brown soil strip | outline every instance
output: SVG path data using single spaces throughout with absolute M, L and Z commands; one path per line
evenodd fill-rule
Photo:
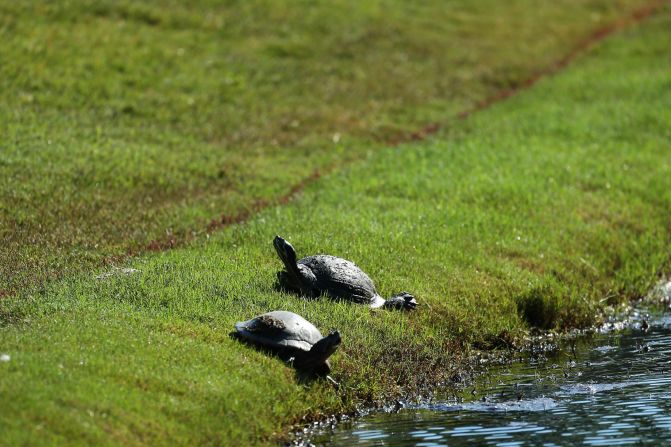
M 542 78 L 553 75 L 566 67 L 579 56 L 601 41 L 613 34 L 646 19 L 654 14 L 667 4 L 669 0 L 652 0 L 651 2 L 635 10 L 627 16 L 623 17 L 612 23 L 604 26 L 594 31 L 583 40 L 578 43 L 570 52 L 553 64 L 539 71 L 511 88 L 500 91 L 476 103 L 472 108 L 462 111 L 456 116 L 460 119 L 464 119 L 474 113 L 487 108 L 532 87 Z M 397 138 L 389 143 L 394 145 L 423 140 L 429 136 L 436 133 L 444 127 L 438 123 L 430 123 L 421 129 L 403 137 Z
M 343 165 L 337 165 L 315 170 L 308 176 L 293 186 L 284 194 L 273 199 L 259 199 L 254 202 L 248 207 L 236 214 L 222 214 L 218 218 L 212 219 L 207 226 L 206 233 L 210 234 L 218 230 L 232 225 L 241 223 L 246 221 L 257 213 L 271 206 L 284 205 L 288 203 L 303 190 L 309 185 L 322 177 L 322 171 L 327 172 L 332 172 Z M 170 249 L 183 244 L 192 240 L 196 237 L 197 233 L 192 232 L 187 234 L 177 235 L 172 234 L 161 240 L 156 239 L 152 241 L 145 247 L 145 251 L 155 252 Z M 143 251 L 129 250 L 126 255 L 133 256 Z
M 629 15 L 596 30 L 575 46 L 570 52 L 553 64 L 546 68 L 536 73 L 515 87 L 501 91 L 477 103 L 474 107 L 459 114 L 459 118 L 465 118 L 473 113 L 486 108 L 496 103 L 504 100 L 524 90 L 531 88 L 541 79 L 556 73 L 567 66 L 580 55 L 598 43 L 614 33 L 640 22 L 656 13 L 664 6 L 668 3 L 668 0 L 654 0 L 646 5 L 635 10 Z
M 233 216 L 222 214 L 219 219 L 212 220 L 208 226 L 208 233 L 230 225 L 240 223 L 246 220 L 254 214 L 270 206 L 279 205 L 284 205 L 288 203 L 307 186 L 318 180 L 322 175 L 321 171 L 317 169 L 298 183 L 292 186 L 288 192 L 273 200 L 266 200 L 264 199 L 258 200 L 248 209 L 238 214 Z M 328 167 L 323 170 L 330 172 L 334 170 L 334 167 Z

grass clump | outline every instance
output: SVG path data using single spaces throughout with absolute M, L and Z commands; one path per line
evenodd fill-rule
M 251 0 L 246 2 L 176 1 L 79 0 L 66 2 L 0 1 L 0 237 L 0 293 L 12 292 L 151 247 L 164 247 L 189 238 L 205 237 L 208 224 L 234 221 L 287 192 L 315 172 L 356 159 L 392 141 L 401 141 L 432 121 L 446 121 L 499 89 L 513 86 L 554 62 L 593 30 L 643 4 L 646 0 L 569 0 L 541 5 L 529 0 L 430 2 L 411 4 L 400 0 L 313 2 Z
M 242 444 L 270 442 L 291 423 L 416 391 L 443 381 L 456 380 L 471 346 L 502 346 L 530 324 L 558 328 L 593 323 L 600 306 L 642 295 L 669 264 L 671 180 L 668 152 L 671 93 L 668 84 L 671 11 L 667 8 L 658 17 L 601 45 L 572 68 L 514 99 L 472 116 L 462 127 L 434 140 L 384 149 L 339 173 L 320 180 L 289 205 L 267 209 L 246 223 L 230 227 L 188 247 L 135 259 L 131 264 L 139 272 L 96 279 L 94 274 L 80 275 L 0 301 L 4 323 L 0 328 L 0 350 L 11 355 L 12 361 L 0 364 L 0 427 L 7 445 L 44 443 L 147 444 Z M 417 312 L 407 314 L 380 311 L 328 300 L 307 300 L 274 290 L 275 272 L 282 268 L 270 244 L 275 233 L 292 241 L 300 256 L 322 252 L 351 259 L 371 275 L 383 297 L 404 289 L 414 293 L 422 306 Z M 344 343 L 332 359 L 338 391 L 321 382 L 299 385 L 291 368 L 227 336 L 234 323 L 275 308 L 297 312 L 323 331 L 338 328 Z

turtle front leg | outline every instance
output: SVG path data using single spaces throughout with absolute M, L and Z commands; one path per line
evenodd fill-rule
M 325 376 L 326 381 L 327 380 L 333 385 L 336 390 L 339 389 L 340 385 L 340 384 L 329 375 Z
M 313 298 L 320 296 L 320 291 L 313 286 L 316 281 L 311 272 L 307 271 L 300 271 L 302 277 L 298 278 L 290 272 L 284 271 L 277 271 L 277 279 L 281 289 L 304 296 L 304 297 Z
M 301 288 L 296 282 L 295 276 L 285 271 L 277 271 L 277 277 L 278 283 L 282 289 L 290 292 L 299 293 L 301 292 Z

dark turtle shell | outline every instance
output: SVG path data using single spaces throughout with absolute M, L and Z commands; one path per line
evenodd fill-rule
M 311 349 L 313 345 L 323 338 L 319 330 L 312 324 L 297 314 L 286 311 L 273 311 L 258 316 L 250 320 L 236 323 L 235 328 L 238 334 L 243 338 L 265 347 L 276 349 L 294 349 L 307 352 Z
M 305 266 L 311 271 L 315 278 L 315 286 L 319 291 L 337 299 L 345 299 L 379 308 L 386 302 L 377 292 L 373 282 L 368 275 L 361 270 L 357 265 L 350 261 L 330 255 L 315 255 L 302 258 L 297 263 Z

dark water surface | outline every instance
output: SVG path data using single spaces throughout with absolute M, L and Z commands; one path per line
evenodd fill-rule
M 572 343 L 567 343 L 558 351 L 506 367 L 497 368 L 475 388 L 477 400 L 465 403 L 449 401 L 405 409 L 397 413 L 373 414 L 350 423 L 340 423 L 335 429 L 311 434 L 309 443 L 328 446 L 452 446 L 475 445 L 509 446 L 618 445 L 671 445 L 671 316 L 667 313 L 650 319 L 647 333 L 641 329 L 642 316 L 635 315 L 633 324 L 626 330 L 581 337 Z

